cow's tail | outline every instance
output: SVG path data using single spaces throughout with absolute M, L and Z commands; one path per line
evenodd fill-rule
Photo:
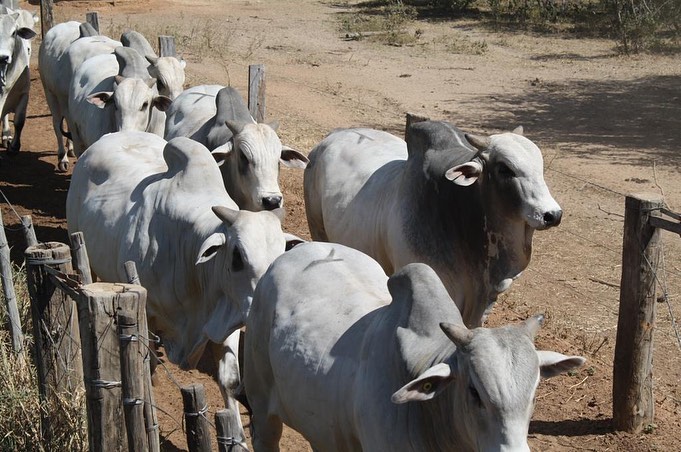
M 66 131 L 64 127 L 64 117 L 62 117 L 60 124 L 60 131 L 64 137 L 65 137 L 70 140 L 72 140 L 72 136 L 70 132 Z

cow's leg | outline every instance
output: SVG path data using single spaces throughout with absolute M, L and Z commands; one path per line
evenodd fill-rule
M 12 139 L 9 121 L 9 114 L 6 114 L 2 119 L 2 146 L 7 149 L 8 149 L 10 143 Z
M 240 331 L 236 330 L 227 339 L 224 343 L 220 344 L 211 343 L 211 349 L 214 358 L 217 362 L 217 371 L 215 377 L 219 386 L 227 409 L 235 413 L 238 421 L 238 432 L 232 432 L 234 437 L 240 440 L 244 440 L 245 436 L 241 420 L 240 413 L 235 394 L 239 386 L 240 378 L 238 356 L 240 337 Z
M 266 410 L 263 412 L 256 408 L 252 421 L 252 441 L 254 452 L 279 452 L 279 442 L 282 435 L 283 424 L 279 417 L 265 414 Z
M 61 127 L 63 116 L 56 96 L 51 92 L 45 89 L 45 95 L 48 106 L 52 115 L 52 123 L 58 146 L 58 171 L 65 171 L 68 169 L 69 163 L 64 144 L 64 138 L 61 131 Z
M 14 136 L 8 149 L 9 152 L 15 153 L 19 152 L 21 146 L 21 142 L 20 140 L 22 131 L 25 124 L 29 96 L 27 92 L 26 94 L 22 95 L 16 106 L 14 116 Z

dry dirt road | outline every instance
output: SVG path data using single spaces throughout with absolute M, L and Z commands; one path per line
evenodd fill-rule
M 681 59 L 676 56 L 617 56 L 612 41 L 495 30 L 470 20 L 415 22 L 407 30 L 419 36 L 412 44 L 400 47 L 347 39 L 338 24 L 357 13 L 356 3 L 309 0 L 248 1 L 190 0 L 141 0 L 137 2 L 62 2 L 55 4 L 56 21 L 83 20 L 86 11 L 98 10 L 102 31 L 116 38 L 126 27 L 139 30 L 153 42 L 159 34 L 176 35 L 179 53 L 187 60 L 188 85 L 211 83 L 230 84 L 246 92 L 248 64 L 265 63 L 267 74 L 267 118 L 281 121 L 280 134 L 286 143 L 307 152 L 333 128 L 361 124 L 403 134 L 405 111 L 450 121 L 466 131 L 491 134 L 523 124 L 527 136 L 538 144 L 544 153 L 547 183 L 566 214 L 560 227 L 536 234 L 533 260 L 524 275 L 500 298 L 489 324 L 496 325 L 519 320 L 537 312 L 546 312 L 547 322 L 537 338 L 538 347 L 587 356 L 588 362 L 581 371 L 540 383 L 529 439 L 532 450 L 615 450 L 630 451 L 679 450 L 681 351 L 671 320 L 681 317 L 679 237 L 663 233 L 664 263 L 659 275 L 660 292 L 669 302 L 658 304 L 654 361 L 655 423 L 638 435 L 612 431 L 612 378 L 620 277 L 624 196 L 635 191 L 663 194 L 671 209 L 681 210 Z M 0 169 L 0 189 L 19 215 L 32 213 L 40 240 L 67 241 L 63 208 L 70 174 L 55 174 L 55 141 L 37 72 L 32 73 L 32 95 L 21 155 L 4 160 Z M 203 382 L 207 386 L 210 414 L 222 406 L 219 392 L 211 380 L 195 371 L 185 373 L 168 364 L 171 379 L 163 370 L 157 376 L 156 397 L 161 410 L 161 429 L 165 451 L 186 449 L 181 428 L 181 400 L 175 383 Z M 286 229 L 308 238 L 302 196 L 302 173 L 292 170 L 281 171 L 288 210 Z M 18 218 L 5 200 L 2 209 L 16 260 L 20 258 L 21 239 L 15 230 Z M 309 450 L 305 441 L 288 430 L 282 443 L 286 451 Z

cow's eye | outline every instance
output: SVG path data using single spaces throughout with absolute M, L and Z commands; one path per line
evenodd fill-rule
M 144 111 L 148 109 L 149 104 L 148 102 L 144 102 L 141 107 L 140 111 Z
M 243 270 L 244 266 L 244 265 L 241 253 L 239 249 L 240 248 L 235 248 L 233 253 L 232 264 L 232 270 L 236 272 L 239 271 Z
M 480 397 L 479 393 L 475 387 L 471 385 L 469 387 L 469 391 L 471 395 L 472 398 L 477 405 L 482 405 L 482 401 Z
M 500 177 L 505 178 L 511 178 L 515 177 L 515 172 L 504 163 L 500 162 L 497 166 L 497 172 Z

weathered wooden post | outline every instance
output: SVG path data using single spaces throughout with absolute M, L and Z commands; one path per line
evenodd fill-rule
M 53 15 L 53 0 L 41 0 L 40 3 L 41 27 L 42 38 L 44 39 L 46 32 L 52 27 L 54 22 Z
M 159 55 L 162 57 L 176 57 L 176 48 L 175 41 L 173 36 L 158 36 L 159 48 Z
M 211 451 L 211 436 L 209 428 L 210 425 L 205 415 L 207 411 L 207 407 L 205 399 L 205 391 L 203 385 L 199 384 L 193 384 L 189 386 L 181 388 L 185 415 L 186 432 L 188 448 L 190 452 L 206 452 Z
M 407 112 L 406 115 L 405 136 L 406 139 L 408 132 L 408 131 L 411 125 L 418 122 L 429 121 L 430 119 L 428 117 L 411 113 Z
M 24 230 L 24 235 L 26 242 L 27 247 L 38 245 L 38 242 L 34 227 L 33 226 L 32 219 L 31 215 L 25 215 L 21 216 L 21 220 Z
M 86 15 L 86 22 L 92 26 L 98 33 L 100 32 L 98 16 L 98 12 L 87 12 Z
M 82 232 L 75 232 L 70 235 L 71 248 L 73 259 L 73 263 L 75 264 L 76 270 L 81 279 L 81 283 L 85 285 L 93 283 L 87 249 L 84 240 L 84 236 Z
M 78 322 L 74 302 L 60 290 L 56 289 L 49 276 L 46 265 L 64 273 L 72 272 L 70 252 L 68 245 L 56 242 L 47 242 L 26 249 L 25 256 L 27 267 L 27 285 L 31 300 L 33 328 L 40 396 L 45 401 L 59 403 L 60 397 L 72 397 L 81 386 L 83 376 Z M 46 438 L 50 437 L 50 422 L 59 422 L 49 418 L 47 412 L 43 419 L 43 433 Z
M 146 310 L 142 308 L 140 324 L 139 322 L 140 339 L 142 347 L 140 349 L 144 357 L 143 363 L 144 381 L 144 416 L 149 448 L 149 452 L 156 452 L 160 451 L 159 426 L 155 406 L 155 401 L 152 387 L 151 372 L 152 347 L 151 341 L 149 338 L 149 334 Z M 139 285 L 140 281 L 134 261 L 128 261 L 123 264 L 129 284 Z
M 266 86 L 265 79 L 265 67 L 261 64 L 249 66 L 248 104 L 249 111 L 252 117 L 259 123 L 264 121 L 266 112 L 265 97 Z
M 138 305 L 146 300 L 146 291 L 143 287 L 119 283 L 98 283 L 83 286 L 77 301 L 79 315 L 81 339 L 83 351 L 83 365 L 86 390 L 88 414 L 88 429 L 89 447 L 91 451 L 126 451 L 128 446 L 124 419 L 122 399 L 122 385 L 120 367 L 119 338 L 115 324 L 117 312 L 127 310 L 136 311 Z
M 246 444 L 246 440 L 242 435 L 243 430 L 241 429 L 239 421 L 235 417 L 236 414 L 232 410 L 222 409 L 215 412 L 215 423 L 217 435 L 218 452 L 246 452 L 248 449 Z M 233 432 L 237 432 L 238 436 L 234 436 Z
M 147 450 L 147 437 L 144 416 L 144 381 L 142 353 L 139 335 L 138 319 L 142 317 L 137 311 L 145 307 L 138 305 L 135 310 L 120 310 L 118 314 L 118 321 L 120 348 L 120 362 L 121 366 L 123 406 L 128 440 L 128 452 L 138 452 Z
M 639 431 L 644 424 L 652 423 L 654 416 L 654 400 L 652 389 L 653 332 L 655 323 L 656 285 L 656 274 L 659 257 L 659 230 L 649 225 L 650 212 L 663 207 L 663 198 L 659 195 L 638 194 L 626 196 L 619 313 L 613 375 L 613 420 L 616 429 L 632 432 Z
M 24 340 L 13 281 L 13 276 L 11 267 L 10 250 L 7 240 L 4 228 L 4 221 L 0 210 L 0 275 L 5 303 L 8 315 L 9 329 L 11 336 L 12 351 L 19 356 L 23 350 L 23 340 Z

